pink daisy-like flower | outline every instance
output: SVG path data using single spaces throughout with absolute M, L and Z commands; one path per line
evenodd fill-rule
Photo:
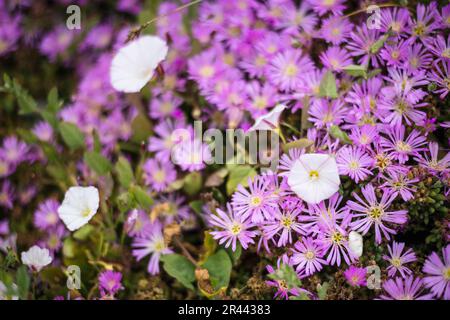
M 353 28 L 352 24 L 348 20 L 342 16 L 331 16 L 323 20 L 322 26 L 320 30 L 320 34 L 322 38 L 328 42 L 332 43 L 334 45 L 338 45 L 344 41 L 349 35 Z
M 429 68 L 433 60 L 432 56 L 426 48 L 422 44 L 418 43 L 408 47 L 408 51 L 407 56 L 404 62 L 404 65 L 409 73 L 413 74 L 421 70 Z M 450 53 L 450 48 L 449 51 Z
M 348 209 L 352 212 L 353 220 L 351 226 L 353 230 L 360 232 L 364 235 L 374 226 L 375 232 L 375 239 L 377 244 L 381 243 L 383 234 L 386 239 L 390 240 L 390 234 L 396 234 L 395 229 L 387 226 L 386 223 L 393 224 L 404 224 L 407 220 L 407 210 L 387 211 L 387 210 L 397 196 L 389 191 L 384 191 L 381 200 L 377 199 L 373 185 L 370 183 L 360 189 L 365 199 L 364 201 L 358 194 L 354 193 L 352 195 L 356 198 L 357 202 L 351 200 L 347 202 Z
M 370 146 L 372 142 L 373 142 L 378 139 L 379 134 L 376 126 L 368 125 L 364 125 L 360 127 L 354 127 L 351 131 L 349 138 L 357 145 L 361 147 L 366 148 Z
M 405 126 L 401 125 L 396 126 L 391 126 L 387 128 L 387 132 L 388 137 L 381 137 L 380 141 L 381 145 L 385 148 L 385 151 L 390 152 L 392 156 L 396 159 L 403 165 L 408 160 L 410 155 L 418 155 L 418 152 L 424 150 L 421 148 L 426 142 L 426 138 L 420 135 L 420 132 L 414 129 L 411 132 L 405 140 Z
M 318 236 L 317 240 L 326 256 L 326 260 L 328 264 L 340 266 L 343 259 L 347 264 L 351 264 L 355 259 L 355 257 L 351 251 L 349 247 L 348 238 L 348 219 L 344 219 L 339 225 L 336 221 L 333 221 L 322 228 Z
M 344 275 L 348 283 L 353 287 L 359 287 L 366 286 L 366 278 L 367 272 L 365 268 L 360 268 L 353 265 L 351 265 L 344 273 Z
M 313 10 L 319 14 L 321 16 L 325 15 L 327 12 L 331 12 L 334 14 L 342 14 L 342 13 L 346 6 L 344 4 L 345 0 L 307 0 L 308 3 L 312 6 Z
M 360 148 L 349 146 L 344 146 L 337 154 L 336 160 L 339 170 L 339 174 L 347 175 L 357 183 L 366 179 L 370 175 L 372 174 L 370 170 L 374 162 L 373 158 L 367 154 Z
M 384 300 L 428 300 L 432 299 L 433 295 L 429 294 L 423 294 L 423 280 L 419 278 L 415 278 L 412 276 L 410 276 L 405 279 L 398 277 L 394 279 L 389 279 L 383 283 L 383 288 L 386 294 L 380 296 L 379 299 Z
M 409 248 L 404 251 L 405 247 L 405 243 L 400 243 L 393 241 L 392 246 L 388 246 L 389 255 L 383 255 L 383 259 L 391 264 L 389 266 L 387 269 L 389 277 L 393 277 L 399 272 L 403 278 L 412 274 L 412 272 L 409 268 L 405 266 L 405 264 L 413 262 L 417 260 L 416 256 L 413 250 Z
M 443 298 L 446 300 L 450 300 L 450 244 L 442 249 L 442 255 L 443 259 L 440 258 L 436 252 L 432 252 L 428 257 L 424 264 L 424 266 L 422 270 L 426 275 L 424 279 L 424 283 L 427 288 L 429 288 L 434 295 L 439 298 Z
M 444 172 L 448 172 L 450 165 L 450 151 L 441 159 L 438 158 L 439 148 L 439 144 L 435 142 L 430 142 L 428 146 L 429 154 L 424 152 L 423 155 L 420 155 L 414 159 L 420 164 L 420 165 L 430 170 L 430 171 L 439 173 Z
M 321 61 L 325 67 L 336 72 L 341 72 L 345 66 L 352 64 L 352 59 L 347 51 L 337 46 L 333 46 L 328 48 L 325 52 L 321 53 L 320 58 Z
M 402 66 L 406 57 L 408 52 L 407 49 L 411 44 L 407 41 L 399 41 L 392 45 L 386 44 L 383 49 L 381 49 L 380 53 L 380 57 L 384 60 L 387 66 L 399 67 Z
M 287 208 L 282 208 L 281 210 L 278 208 L 270 210 L 271 214 L 273 218 L 266 222 L 263 227 L 264 232 L 266 236 L 270 239 L 274 238 L 275 236 L 279 237 L 277 244 L 278 247 L 286 246 L 287 244 L 291 244 L 293 241 L 292 233 L 294 232 L 297 234 L 304 234 L 305 230 L 303 229 L 301 224 L 298 220 L 298 217 L 301 213 L 303 208 L 301 206 L 293 209 Z
M 408 30 L 409 26 L 410 15 L 408 9 L 404 8 L 395 7 L 393 8 L 386 8 L 381 10 L 381 32 L 385 33 L 391 30 L 396 36 L 401 37 L 405 35 L 407 30 Z
M 162 191 L 166 189 L 170 184 L 176 180 L 177 173 L 173 165 L 169 162 L 163 162 L 155 158 L 156 159 L 149 159 L 145 162 L 143 166 L 145 184 L 149 186 L 156 191 Z
M 390 171 L 388 177 L 384 177 L 386 181 L 385 183 L 381 185 L 382 188 L 387 190 L 398 196 L 399 194 L 404 201 L 408 201 L 414 197 L 414 193 L 416 190 L 415 183 L 420 180 L 417 178 L 413 179 L 409 179 L 405 173 L 394 171 Z
M 348 110 L 340 99 L 335 99 L 331 101 L 324 99 L 315 99 L 310 107 L 309 112 L 310 117 L 308 119 L 319 129 L 333 125 L 339 125 L 343 120 Z
M 296 268 L 297 273 L 302 277 L 306 277 L 311 275 L 322 270 L 323 266 L 328 263 L 323 259 L 323 251 L 317 241 L 310 237 L 306 237 L 301 240 L 295 243 L 292 256 L 291 257 L 291 262 Z
M 314 67 L 313 63 L 310 58 L 301 54 L 301 50 L 290 49 L 276 55 L 271 62 L 270 66 L 267 69 L 267 76 L 270 82 L 280 88 L 281 90 L 289 92 L 297 89 L 302 86 L 303 82 L 302 77 L 307 72 L 313 71 Z
M 254 242 L 253 238 L 257 235 L 257 231 L 249 230 L 255 226 L 250 220 L 249 216 L 245 217 L 239 214 L 235 214 L 230 204 L 227 204 L 227 213 L 220 209 L 216 209 L 217 215 L 213 214 L 209 215 L 209 221 L 212 225 L 224 230 L 218 231 L 212 231 L 211 234 L 213 238 L 219 241 L 219 244 L 225 244 L 225 248 L 231 247 L 234 252 L 237 246 L 237 242 L 238 240 L 243 249 L 247 249 L 249 244 L 253 244 Z
M 241 185 L 240 184 L 232 197 L 232 202 L 233 208 L 236 212 L 236 214 L 241 215 L 245 218 L 250 217 L 252 222 L 257 223 L 263 222 L 265 220 L 273 220 L 271 209 L 277 209 L 278 205 L 277 204 L 278 198 L 269 189 L 270 180 L 263 177 L 258 176 L 253 179 L 249 178 L 248 181 L 248 190 Z
M 120 272 L 116 272 L 111 270 L 106 270 L 108 271 L 105 271 L 100 274 L 98 279 L 99 283 L 99 289 L 101 293 L 102 296 L 107 296 L 105 295 L 113 296 L 119 291 L 124 289 L 121 282 L 122 278 L 122 274 Z
M 433 69 L 429 75 L 429 80 L 436 83 L 437 87 L 434 91 L 434 93 L 439 94 L 441 99 L 444 99 L 450 91 L 450 60 L 448 61 L 437 64 L 435 69 Z
M 60 221 L 57 211 L 60 205 L 55 199 L 49 199 L 40 203 L 38 208 L 34 214 L 34 222 L 35 226 L 42 230 L 46 230 L 57 226 Z

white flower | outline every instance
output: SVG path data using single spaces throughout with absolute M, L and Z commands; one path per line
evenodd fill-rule
M 268 113 L 264 115 L 257 118 L 254 125 L 247 131 L 264 130 L 275 130 L 279 128 L 279 117 L 286 107 L 285 105 L 279 104 L 273 109 Z
M 113 59 L 111 64 L 110 73 L 110 78 L 111 84 L 115 90 L 129 93 L 134 92 L 139 92 L 150 80 L 154 76 L 154 71 L 157 67 L 166 57 L 168 50 L 166 42 L 159 37 L 147 35 L 132 41 L 120 49 Z
M 45 248 L 39 248 L 41 247 L 35 245 L 25 252 L 22 252 L 21 257 L 22 263 L 28 266 L 34 271 L 35 271 L 39 272 L 42 268 L 46 266 L 52 262 L 52 258 L 49 253 L 49 250 Z
M 357 232 L 353 231 L 352 230 L 349 234 L 349 248 L 352 253 L 358 258 L 361 257 L 361 256 L 363 252 L 363 240 L 362 235 Z
M 0 300 L 17 300 L 19 299 L 18 294 L 18 288 L 16 284 L 12 283 L 10 287 L 8 289 L 2 281 L 0 281 Z
M 334 157 L 326 154 L 304 154 L 294 163 L 288 175 L 288 183 L 292 190 L 302 199 L 306 202 L 311 204 L 315 204 L 321 201 L 329 198 L 338 191 L 340 182 L 337 165 Z
M 92 217 L 96 214 L 99 206 L 99 193 L 97 187 L 72 187 L 66 192 L 65 197 L 61 205 L 58 209 L 59 216 L 70 231 L 76 230 L 87 224 Z

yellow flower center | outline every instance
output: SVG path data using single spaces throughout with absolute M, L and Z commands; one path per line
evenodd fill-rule
M 399 268 L 402 264 L 401 259 L 397 257 L 395 257 L 391 259 L 391 264 L 397 268 Z
M 317 180 L 319 177 L 319 172 L 315 170 L 311 170 L 309 173 L 309 178 L 313 180 Z
M 360 166 L 358 162 L 354 160 L 352 161 L 350 161 L 349 164 L 349 168 L 353 170 L 355 170 L 359 168 Z
M 399 22 L 395 21 L 393 22 L 392 22 L 390 26 L 393 31 L 397 33 L 401 30 L 401 24 Z
M 344 237 L 341 233 L 336 231 L 336 232 L 333 233 L 331 238 L 332 242 L 336 244 L 340 244 L 344 239 Z
M 399 51 L 395 50 L 393 52 L 392 50 L 391 57 L 394 59 L 398 59 L 399 55 L 400 55 Z
M 403 141 L 399 141 L 396 143 L 396 147 L 397 151 L 406 152 L 411 152 L 411 146 L 405 142 Z
M 7 171 L 7 164 L 3 162 L 0 162 L 0 176 L 5 174 Z
M 260 205 L 262 201 L 261 197 L 257 196 L 253 196 L 250 201 L 250 204 L 253 206 L 258 206 Z
M 200 72 L 199 72 L 201 76 L 205 78 L 209 78 L 214 75 L 214 68 L 210 65 L 206 65 L 202 67 L 201 66 Z
M 295 77 L 297 75 L 298 71 L 298 70 L 297 66 L 291 63 L 284 68 L 284 75 L 287 77 Z
M 311 260 L 312 260 L 316 257 L 315 256 L 314 252 L 309 250 L 310 251 L 307 251 L 305 255 L 306 259 Z
M 230 230 L 233 235 L 237 235 L 241 232 L 242 228 L 242 225 L 236 222 L 234 222 L 232 226 L 231 225 Z
M 420 21 L 414 29 L 414 34 L 418 36 L 422 36 L 425 32 L 426 30 L 426 26 L 422 23 Z
M 373 220 L 378 220 L 383 216 L 384 212 L 384 211 L 381 207 L 377 206 L 378 207 L 372 207 L 370 208 L 368 213 L 369 217 Z
M 156 252 L 159 252 L 165 249 L 165 244 L 162 238 L 161 240 L 159 240 L 155 243 L 154 248 Z
M 450 280 L 450 267 L 449 267 L 445 269 L 444 270 L 443 275 L 444 277 L 447 281 Z
M 293 223 L 293 220 L 289 217 L 285 217 L 281 219 L 281 224 L 282 224 L 284 228 L 290 229 Z
M 156 182 L 160 183 L 164 182 L 166 175 L 165 176 L 165 171 L 163 170 L 158 170 L 154 172 L 153 177 Z
M 264 56 L 260 55 L 258 55 L 255 60 L 255 65 L 259 67 L 266 65 L 267 62 Z
M 82 216 L 85 217 L 89 216 L 91 212 L 90 208 L 87 207 L 83 209 L 81 213 Z
M 265 109 L 267 106 L 267 99 L 264 97 L 256 97 L 254 101 L 254 106 L 255 104 L 256 108 L 261 109 Z

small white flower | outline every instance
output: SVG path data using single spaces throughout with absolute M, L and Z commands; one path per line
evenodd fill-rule
M 75 186 L 77 187 L 72 187 L 66 192 L 65 197 L 61 205 L 58 209 L 59 216 L 70 231 L 76 230 L 87 224 L 96 213 L 99 206 L 99 193 L 97 187 L 83 187 Z
M 362 235 L 357 232 L 353 231 L 352 230 L 349 234 L 349 248 L 352 253 L 358 258 L 361 257 L 361 256 L 363 252 L 363 239 Z
M 292 190 L 302 199 L 306 202 L 311 204 L 315 204 L 321 201 L 329 198 L 339 190 L 340 180 L 337 165 L 334 157 L 326 154 L 304 154 L 294 163 L 288 175 L 288 183 Z
M 25 252 L 22 252 L 21 255 L 22 263 L 28 266 L 34 271 L 35 271 L 39 272 L 42 268 L 46 266 L 52 262 L 52 258 L 49 253 L 49 250 L 45 248 L 39 248 L 41 247 L 35 245 Z
M 138 92 L 148 83 L 153 76 L 156 68 L 166 57 L 168 50 L 166 42 L 159 37 L 147 35 L 132 41 L 120 49 L 112 60 L 110 71 L 110 81 L 114 89 L 127 93 Z
M 268 113 L 264 115 L 257 118 L 254 125 L 247 131 L 264 130 L 277 130 L 279 127 L 279 117 L 286 107 L 285 105 L 279 104 Z

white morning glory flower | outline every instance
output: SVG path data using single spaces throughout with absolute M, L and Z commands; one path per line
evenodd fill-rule
M 254 125 L 247 131 L 264 130 L 277 130 L 279 127 L 279 117 L 286 107 L 285 105 L 279 104 L 268 113 L 264 115 L 257 118 Z
M 99 193 L 97 187 L 82 187 L 77 186 L 69 188 L 61 205 L 58 209 L 59 216 L 70 231 L 76 230 L 88 223 L 91 218 L 95 215 L 99 207 Z
M 363 250 L 363 239 L 362 235 L 357 232 L 353 231 L 352 230 L 349 234 L 349 248 L 352 253 L 358 258 L 362 256 Z
M 304 154 L 294 163 L 288 175 L 288 183 L 292 190 L 303 200 L 308 203 L 313 204 L 319 203 L 321 201 L 329 198 L 339 190 L 340 180 L 337 165 L 334 157 L 326 154 Z
M 52 262 L 52 258 L 49 253 L 49 250 L 45 248 L 39 248 L 41 247 L 35 245 L 25 252 L 22 252 L 21 257 L 22 263 L 28 266 L 34 271 L 39 272 L 42 268 L 46 266 Z
M 127 93 L 138 92 L 148 83 L 153 76 L 156 68 L 166 57 L 168 50 L 166 42 L 157 36 L 146 35 L 130 42 L 120 49 L 114 57 L 111 64 L 110 71 L 110 81 L 114 89 Z

